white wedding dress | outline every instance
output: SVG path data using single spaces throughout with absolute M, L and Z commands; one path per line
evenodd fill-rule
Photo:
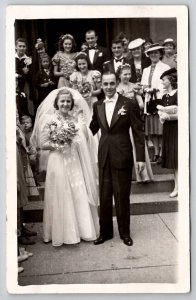
M 88 241 L 92 241 L 96 239 L 98 232 L 98 212 L 97 208 L 98 194 L 98 189 L 93 168 L 89 159 L 90 155 L 83 130 L 85 125 L 81 122 L 79 126 L 80 129 L 78 133 L 79 137 L 79 141 L 75 144 L 74 141 L 64 154 L 58 150 L 50 151 L 48 159 L 46 180 L 45 185 L 44 208 L 43 228 L 44 240 L 46 242 L 52 241 L 52 246 L 59 246 L 63 244 L 72 244 L 79 243 L 81 239 Z M 49 140 L 49 130 L 47 124 L 43 130 L 41 138 L 43 146 Z M 49 117 L 53 122 L 58 115 L 58 114 Z
M 41 153 L 40 162 L 46 171 L 45 193 L 44 200 L 43 237 L 45 242 L 52 241 L 52 246 L 59 246 L 63 244 L 73 244 L 78 243 L 82 239 L 86 241 L 92 241 L 96 239 L 99 230 L 98 207 L 98 180 L 97 161 L 92 150 L 94 147 L 94 140 L 88 126 L 91 119 L 91 115 L 87 104 L 79 92 L 66 87 L 52 91 L 40 105 L 37 111 L 33 132 L 31 138 L 31 142 L 34 147 L 41 149 Z M 43 145 L 49 141 L 49 129 L 48 124 L 52 121 L 56 122 L 59 117 L 58 113 L 54 107 L 54 102 L 57 95 L 61 89 L 67 89 L 72 95 L 74 102 L 74 107 L 70 113 L 70 117 L 73 117 L 73 121 L 78 129 L 79 141 L 72 143 L 69 150 L 64 153 L 57 150 L 53 151 L 43 150 Z

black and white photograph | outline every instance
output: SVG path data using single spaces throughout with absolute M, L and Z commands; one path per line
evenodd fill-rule
M 7 288 L 9 293 L 182 293 L 190 291 L 189 184 L 189 123 L 188 74 L 188 10 L 186 6 L 130 6 L 89 6 L 85 5 L 43 6 L 7 6 L 6 25 L 6 96 L 7 216 Z

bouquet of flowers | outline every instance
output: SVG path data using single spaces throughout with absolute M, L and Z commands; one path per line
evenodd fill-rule
M 78 129 L 73 121 L 69 121 L 63 122 L 59 127 L 57 123 L 58 122 L 53 121 L 49 124 L 49 140 L 55 148 L 57 150 L 64 152 L 67 150 L 65 149 L 69 149 L 72 144 L 72 143 L 77 141 L 78 133 Z
M 81 86 L 80 88 L 79 86 L 79 91 L 83 97 L 87 102 L 89 101 L 91 96 L 92 88 L 91 84 L 88 82 L 84 82 Z
M 74 80 L 70 80 L 71 88 L 72 88 L 79 91 L 80 93 L 80 89 L 82 88 L 82 86 L 81 82 L 79 82 L 76 77 Z
M 74 60 L 69 59 L 69 61 L 68 59 L 62 68 L 63 74 L 64 72 L 64 77 L 67 79 L 69 79 L 69 77 L 75 70 L 76 64 Z

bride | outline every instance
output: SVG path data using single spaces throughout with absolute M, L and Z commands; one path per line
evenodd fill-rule
M 92 138 L 88 131 L 89 130 L 87 126 L 90 115 L 86 106 L 85 101 L 78 92 L 68 88 L 61 88 L 50 93 L 38 109 L 31 141 L 36 146 L 48 151 L 48 157 L 46 175 L 44 202 L 43 233 L 43 238 L 44 242 L 48 242 L 52 241 L 52 246 L 59 246 L 63 244 L 72 244 L 79 243 L 81 239 L 87 241 L 92 241 L 96 239 L 98 231 L 98 212 L 97 208 L 98 202 L 98 188 L 96 180 L 96 169 L 90 150 L 92 142 Z

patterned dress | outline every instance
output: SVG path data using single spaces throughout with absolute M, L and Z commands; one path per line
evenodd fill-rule
M 77 53 L 71 53 L 69 57 L 68 58 L 67 54 L 62 51 L 58 51 L 54 56 L 52 59 L 52 63 L 54 66 L 58 66 L 58 71 L 63 71 L 64 75 L 59 78 L 58 87 L 59 88 L 65 86 L 69 86 L 69 78 L 72 73 L 76 70 L 76 64 L 75 59 L 77 55 Z

